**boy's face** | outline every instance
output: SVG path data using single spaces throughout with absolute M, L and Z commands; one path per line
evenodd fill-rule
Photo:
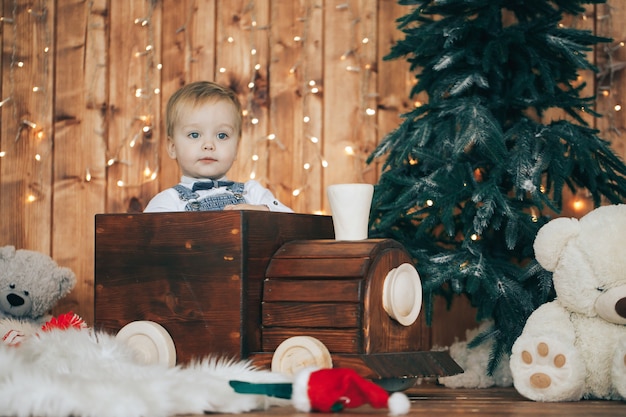
M 204 102 L 195 106 L 188 104 L 183 104 L 173 130 L 173 137 L 168 137 L 167 149 L 170 158 L 177 160 L 183 175 L 193 178 L 206 179 L 218 179 L 225 175 L 235 161 L 239 139 L 237 128 L 236 108 L 232 103 L 226 100 Z

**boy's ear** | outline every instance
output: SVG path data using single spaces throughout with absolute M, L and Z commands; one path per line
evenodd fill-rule
M 167 146 L 166 144 L 168 156 L 172 159 L 176 159 L 176 153 L 174 143 L 172 139 L 168 135 L 167 142 Z

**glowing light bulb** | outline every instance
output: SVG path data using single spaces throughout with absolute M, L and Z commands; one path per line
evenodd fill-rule
M 585 205 L 583 201 L 579 199 L 575 199 L 572 204 L 572 208 L 576 211 L 579 211 L 583 209 Z

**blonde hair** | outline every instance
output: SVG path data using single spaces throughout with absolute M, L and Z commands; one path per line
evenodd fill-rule
M 241 104 L 235 92 L 232 90 L 219 84 L 209 81 L 198 81 L 187 84 L 178 90 L 169 98 L 166 109 L 166 129 L 168 137 L 172 137 L 174 132 L 174 126 L 179 117 L 180 110 L 183 104 L 190 104 L 194 106 L 212 101 L 226 100 L 232 102 L 236 109 L 236 130 L 239 137 L 241 136 L 242 126 L 242 109 Z

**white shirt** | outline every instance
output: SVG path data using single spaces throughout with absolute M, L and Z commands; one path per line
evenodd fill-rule
M 254 205 L 266 205 L 270 211 L 277 212 L 293 212 L 293 210 L 278 201 L 270 191 L 255 180 L 250 180 L 244 183 L 244 190 L 243 195 L 246 203 Z M 189 203 L 180 198 L 178 192 L 173 188 L 169 188 L 154 196 L 150 201 L 143 212 L 172 212 L 185 211 L 185 206 Z M 210 196 L 230 192 L 223 187 L 206 190 L 201 190 L 195 191 L 199 196 L 198 201 Z M 184 186 L 191 189 L 194 183 L 200 180 L 184 176 L 181 179 L 180 185 Z M 227 181 L 225 176 L 218 181 Z

